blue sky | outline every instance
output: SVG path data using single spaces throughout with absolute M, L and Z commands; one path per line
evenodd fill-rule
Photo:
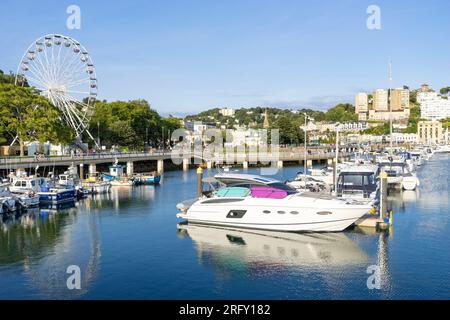
M 31 42 L 46 33 L 59 33 L 74 37 L 84 45 L 91 54 L 96 65 L 100 98 L 110 100 L 147 99 L 157 111 L 163 114 L 188 114 L 214 107 L 228 106 L 235 107 L 267 106 L 328 108 L 338 102 L 352 102 L 356 91 L 387 87 L 387 66 L 390 58 L 393 62 L 393 85 L 398 86 L 405 84 L 415 88 L 425 82 L 436 88 L 450 85 L 450 5 L 448 0 L 413 1 L 347 0 L 306 1 L 222 0 L 144 1 L 22 1 L 2 0 L 0 7 L 0 69 L 7 71 L 16 69 L 22 55 Z M 382 30 L 366 29 L 367 6 L 377 4 L 381 10 Z M 81 30 L 66 29 L 67 8 L 71 3 L 81 7 Z

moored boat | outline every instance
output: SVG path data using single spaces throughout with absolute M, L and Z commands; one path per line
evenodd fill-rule
M 300 193 L 277 180 L 253 175 L 235 174 L 229 174 L 214 177 L 222 182 L 227 181 L 235 182 L 224 187 L 229 189 L 225 193 L 219 189 L 208 197 L 201 197 L 193 203 L 188 205 L 184 203 L 177 206 L 181 212 L 176 216 L 193 223 L 217 225 L 224 227 L 233 227 L 251 229 L 259 229 L 277 231 L 304 232 L 331 232 L 342 231 L 351 225 L 372 208 L 370 204 L 345 199 L 341 199 L 325 195 L 314 195 L 310 193 Z M 239 188 L 237 191 L 232 188 Z

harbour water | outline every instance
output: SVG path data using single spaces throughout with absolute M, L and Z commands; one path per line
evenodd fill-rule
M 417 174 L 421 182 L 419 190 L 392 194 L 389 198 L 389 204 L 394 210 L 394 225 L 388 232 L 378 233 L 371 229 L 363 230 L 355 229 L 333 234 L 265 234 L 258 232 L 233 231 L 195 226 L 177 226 L 176 203 L 196 196 L 196 170 L 166 172 L 161 185 L 129 188 L 114 188 L 110 194 L 90 197 L 77 203 L 75 207 L 55 211 L 35 209 L 13 221 L 3 222 L 0 227 L 0 299 L 243 299 L 450 299 L 450 155 L 437 155 L 418 170 Z M 81 290 L 68 290 L 66 281 L 70 275 L 66 271 L 70 265 L 80 266 L 81 274 Z M 368 289 L 367 282 L 374 265 L 381 271 L 381 289 Z M 277 178 L 285 180 L 294 176 L 301 168 L 287 167 L 279 171 Z

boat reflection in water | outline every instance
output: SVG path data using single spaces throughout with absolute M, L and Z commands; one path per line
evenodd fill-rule
M 97 231 L 95 217 L 91 215 L 80 218 L 77 213 L 78 209 L 74 206 L 69 208 L 65 208 L 55 212 L 56 208 L 38 209 L 29 210 L 26 214 L 6 220 L 2 220 L 0 224 L 0 269 L 12 267 L 20 267 L 22 274 L 28 279 L 27 284 L 22 290 L 32 292 L 42 298 L 51 299 L 67 299 L 80 298 L 86 294 L 95 280 L 101 254 L 100 238 Z M 80 280 L 81 284 L 81 290 L 68 290 L 67 281 L 71 274 L 67 273 L 68 267 L 72 265 L 79 266 L 81 274 Z
M 357 266 L 366 263 L 369 259 L 368 255 L 364 252 L 350 239 L 343 233 L 286 233 L 269 231 L 224 229 L 219 227 L 212 227 L 190 224 L 178 224 L 178 232 L 180 236 L 190 237 L 195 244 L 199 257 L 210 257 L 213 261 L 222 263 L 222 267 L 231 267 L 234 261 L 241 265 L 245 264 L 249 267 L 291 267 L 303 269 L 308 268 L 340 267 Z

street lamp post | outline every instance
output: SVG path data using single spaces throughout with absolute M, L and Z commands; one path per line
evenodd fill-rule
M 337 195 L 337 184 L 338 178 L 337 169 L 339 153 L 339 137 L 340 123 L 337 123 L 335 129 L 336 127 L 336 148 L 334 172 L 334 190 Z
M 307 166 L 307 126 L 309 118 L 309 116 L 305 113 L 303 113 L 305 119 L 304 136 L 304 175 L 305 191 L 306 189 L 306 184 Z

